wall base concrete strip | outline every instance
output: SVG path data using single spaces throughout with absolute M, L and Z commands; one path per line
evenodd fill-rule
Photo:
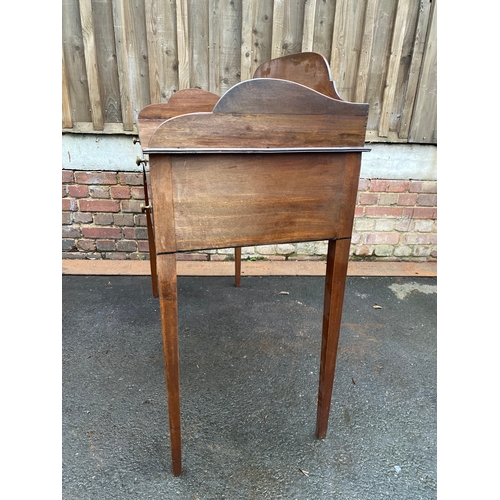
M 150 275 L 149 261 L 70 260 L 62 259 L 62 275 Z M 348 275 L 353 276 L 412 276 L 433 277 L 437 276 L 437 262 L 349 262 Z M 251 262 L 242 262 L 242 276 L 295 276 L 321 276 L 325 274 L 326 268 L 326 262 L 290 261 L 253 261 Z M 178 261 L 177 266 L 179 276 L 234 276 L 234 262 L 214 262 Z
M 112 135 L 62 134 L 62 169 L 92 171 L 122 171 L 141 172 L 143 167 L 136 164 L 136 158 L 144 156 L 139 144 L 133 144 L 133 136 Z M 361 172 L 361 178 L 376 179 L 390 179 L 437 180 L 437 146 L 433 145 L 374 143 L 366 143 L 371 151 L 363 154 Z

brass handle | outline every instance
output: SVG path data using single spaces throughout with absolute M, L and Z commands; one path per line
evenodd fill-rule
M 148 160 L 139 158 L 138 156 L 136 159 L 136 164 L 139 165 L 142 163 L 146 164 L 147 162 L 148 164 Z

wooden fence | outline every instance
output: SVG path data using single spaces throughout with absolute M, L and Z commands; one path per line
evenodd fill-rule
M 138 112 L 149 103 L 164 102 L 177 90 L 198 87 L 220 95 L 240 81 L 250 78 L 258 65 L 272 58 L 304 51 L 318 51 L 328 59 L 340 95 L 346 100 L 370 103 L 367 141 L 402 142 L 436 144 L 437 99 L 436 0 L 104 0 L 63 0 L 62 17 L 62 124 L 64 132 L 99 133 L 137 133 L 135 124 Z

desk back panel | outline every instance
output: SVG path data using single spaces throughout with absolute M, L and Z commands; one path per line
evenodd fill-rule
M 160 234 L 174 234 L 175 244 L 158 239 L 157 252 L 186 251 L 221 248 L 341 238 L 350 238 L 358 183 L 361 153 L 264 153 L 260 154 L 206 154 L 150 155 L 151 172 L 154 177 L 153 199 L 156 223 Z

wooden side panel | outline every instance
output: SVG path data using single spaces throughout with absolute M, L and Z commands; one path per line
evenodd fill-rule
M 173 208 L 171 163 L 169 155 L 150 155 L 149 159 L 150 165 L 150 180 L 152 196 L 154 229 L 157 253 L 175 252 L 176 247 L 174 225 Z
M 179 116 L 166 121 L 154 131 L 147 148 L 262 148 L 360 146 L 364 145 L 368 108 L 366 104 L 349 103 L 333 99 L 301 85 L 289 81 L 273 79 L 253 79 L 236 85 L 219 100 L 212 113 L 196 113 Z
M 164 121 L 168 119 L 182 114 L 198 112 L 211 112 L 219 99 L 219 96 L 207 91 L 199 89 L 185 89 L 175 93 L 167 103 L 153 104 L 145 107 L 140 113 L 138 119 L 138 128 L 141 144 L 143 149 L 148 146 L 150 137 L 159 125 Z
M 330 147 L 362 147 L 364 143 L 364 134 L 367 118 L 358 116 L 304 115 L 273 114 L 269 115 L 245 115 L 203 114 L 181 115 L 165 122 L 153 133 L 148 145 L 149 153 L 156 148 L 239 148 L 243 149 L 256 148 L 307 148 Z
M 264 154 L 248 155 L 172 155 L 172 177 L 176 243 L 178 252 L 204 248 L 223 248 L 229 246 L 240 246 L 344 237 L 351 235 L 338 233 L 340 211 L 344 201 L 344 173 L 348 153 L 328 154 L 318 153 L 313 156 L 300 154 L 268 155 Z M 158 209 L 155 205 L 155 218 Z M 357 187 L 357 179 L 353 182 Z

